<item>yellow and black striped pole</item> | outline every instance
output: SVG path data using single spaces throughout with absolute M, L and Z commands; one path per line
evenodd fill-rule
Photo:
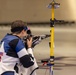
M 50 66 L 50 75 L 53 75 L 53 71 L 54 61 L 54 23 L 55 19 L 54 14 L 54 9 L 59 7 L 60 4 L 59 3 L 55 3 L 55 1 L 54 0 L 48 5 L 48 9 L 49 8 L 53 9 L 51 10 L 52 12 L 51 11 L 52 16 L 51 14 L 50 24 L 50 28 L 51 26 L 50 31 L 51 36 L 50 39 L 50 44 L 49 42 L 50 48 L 50 59 L 47 65 Z

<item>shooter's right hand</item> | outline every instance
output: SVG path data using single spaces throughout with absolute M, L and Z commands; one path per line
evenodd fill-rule
M 32 46 L 32 38 L 31 36 L 28 40 L 27 38 L 27 44 L 28 48 L 31 48 Z

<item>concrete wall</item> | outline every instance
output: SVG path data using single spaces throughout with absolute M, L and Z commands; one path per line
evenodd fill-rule
M 47 8 L 47 5 L 53 0 L 0 0 L 0 22 L 10 22 L 17 19 L 20 19 L 24 21 L 31 22 L 29 21 L 33 22 L 36 21 L 34 22 L 41 21 L 49 21 L 49 20 L 51 17 L 51 10 Z M 56 9 L 55 12 L 55 16 L 57 19 L 70 20 L 76 20 L 76 2 L 75 4 L 76 0 L 55 0 L 55 1 L 60 3 L 60 8 Z

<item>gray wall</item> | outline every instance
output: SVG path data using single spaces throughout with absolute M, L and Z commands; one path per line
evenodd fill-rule
M 51 17 L 51 9 L 48 9 L 46 6 L 53 0 L 0 0 L 0 22 L 10 22 L 17 19 L 20 19 L 24 21 L 30 22 L 31 20 L 31 22 L 44 21 L 49 21 L 49 20 Z M 59 19 L 68 20 L 76 20 L 76 2 L 75 4 L 76 0 L 55 0 L 55 1 L 60 3 L 60 8 L 56 9 L 55 10 L 55 18 Z

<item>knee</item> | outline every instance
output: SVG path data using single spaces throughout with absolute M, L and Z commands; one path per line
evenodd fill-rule
M 15 75 L 13 71 L 7 71 L 1 74 L 2 75 Z

